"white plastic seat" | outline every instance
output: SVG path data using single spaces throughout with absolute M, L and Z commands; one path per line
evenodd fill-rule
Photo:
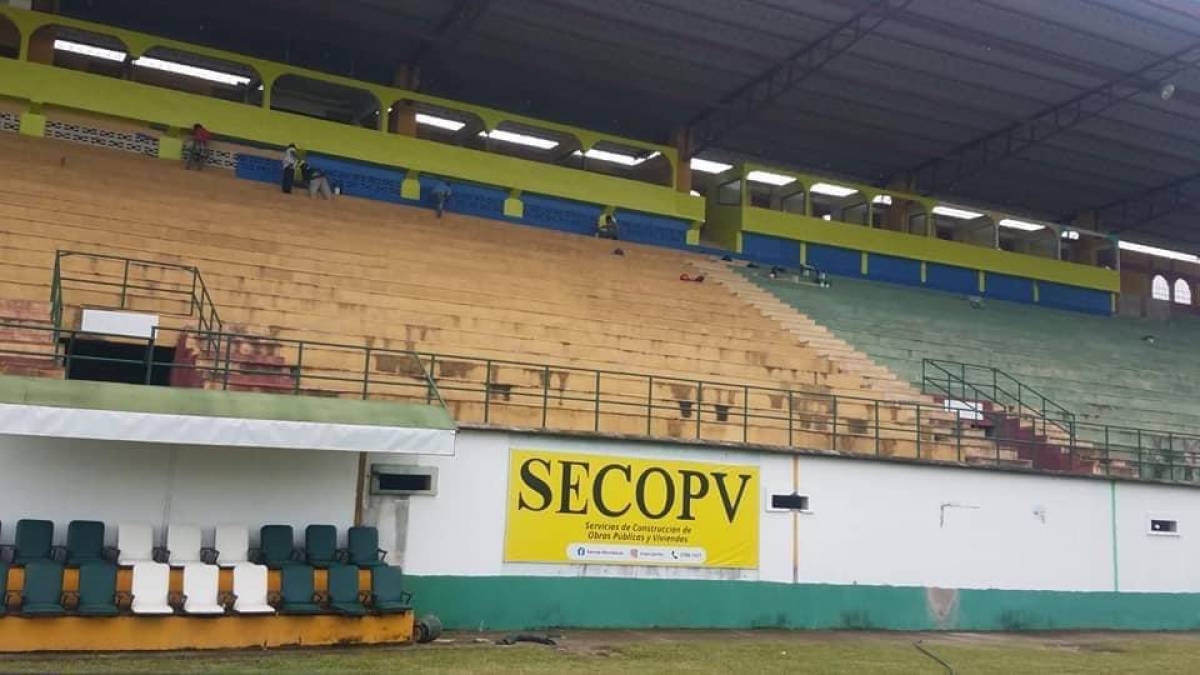
M 172 524 L 168 528 L 166 547 L 169 552 L 169 564 L 174 567 L 184 566 L 190 563 L 199 563 L 201 559 L 201 531 L 199 527 L 188 525 L 180 525 Z
M 118 527 L 117 546 L 119 552 L 118 564 L 122 566 L 130 566 L 143 562 L 153 562 L 153 529 L 150 524 L 142 523 L 119 523 Z
M 274 613 L 275 609 L 267 602 L 268 592 L 268 570 L 266 566 L 249 563 L 239 563 L 233 567 L 233 592 L 236 597 L 233 607 L 234 612 L 241 614 L 261 614 Z
M 216 566 L 197 563 L 189 563 L 183 567 L 183 590 L 184 598 L 183 613 L 203 615 L 223 614 L 225 610 L 219 601 L 219 570 Z
M 133 565 L 131 586 L 132 596 L 131 610 L 134 614 L 147 615 L 164 615 L 173 614 L 174 610 L 169 603 L 169 590 L 170 568 L 168 564 L 151 562 L 138 562 Z
M 249 542 L 249 532 L 247 526 L 239 524 L 223 524 L 216 527 L 214 547 L 218 553 L 217 563 L 220 567 L 227 568 L 234 567 L 240 564 L 249 562 L 248 556 Z

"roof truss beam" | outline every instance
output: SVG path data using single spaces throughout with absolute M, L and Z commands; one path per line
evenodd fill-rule
M 872 32 L 892 15 L 904 10 L 914 0 L 871 0 L 866 7 L 752 79 L 694 117 L 688 124 L 691 155 L 696 154 L 720 141 L 726 134 L 750 121 L 759 112 L 803 80 L 817 72 L 829 62 L 852 47 Z
M 1195 44 L 1162 58 L 1138 70 L 1086 91 L 1066 101 L 1046 108 L 1026 119 L 961 145 L 942 156 L 927 161 L 907 173 L 909 188 L 927 194 L 943 192 L 962 180 L 983 171 L 992 165 L 1022 152 L 1101 114 L 1116 105 L 1146 91 L 1150 87 L 1162 85 L 1181 72 L 1200 65 L 1200 44 Z

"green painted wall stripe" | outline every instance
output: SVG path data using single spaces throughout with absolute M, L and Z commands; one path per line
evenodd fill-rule
M 69 380 L 0 376 L 0 403 L 33 405 L 113 411 L 328 423 L 439 429 L 454 429 L 455 424 L 448 411 L 440 407 L 415 404 L 259 393 L 219 391 Z
M 919 630 L 1055 630 L 1078 629 L 1151 630 L 1192 630 L 1200 628 L 1200 594 L 1029 591 L 1013 590 L 954 590 L 862 585 L 796 584 L 739 581 L 507 576 L 468 577 L 452 576 L 408 576 L 406 584 L 420 613 L 436 613 L 448 629 L 507 630 L 559 627 L 619 628 L 766 628 Z

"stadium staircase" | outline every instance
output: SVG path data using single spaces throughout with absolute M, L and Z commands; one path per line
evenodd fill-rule
M 195 173 L 151 159 L 62 142 L 0 133 L 1 298 L 37 302 L 49 296 L 49 269 L 61 249 L 156 261 L 140 271 L 143 288 L 126 289 L 122 307 L 164 316 L 159 345 L 174 347 L 178 364 L 200 366 L 190 385 L 339 396 L 386 398 L 428 396 L 421 373 L 431 373 L 459 421 L 789 446 L 891 456 L 1027 464 L 1013 453 L 999 448 L 911 386 L 836 343 L 795 335 L 721 284 L 680 282 L 680 273 L 698 274 L 705 262 L 698 256 L 624 242 L 620 244 L 466 216 L 435 217 L 429 211 L 355 199 L 315 202 L 216 172 Z M 214 346 L 197 327 L 193 296 L 162 299 L 164 288 L 182 289 L 192 282 L 173 278 L 166 265 L 203 269 L 206 289 L 219 305 L 225 333 L 254 333 Z M 112 306 L 110 290 L 76 289 L 61 325 L 73 327 L 70 307 Z M 95 275 L 112 279 L 115 269 Z

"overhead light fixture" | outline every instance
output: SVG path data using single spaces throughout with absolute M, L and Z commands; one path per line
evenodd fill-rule
M 584 152 L 576 151 L 573 154 L 577 156 L 581 155 L 589 159 L 611 162 L 625 166 L 636 166 L 648 160 L 661 155 L 659 151 L 643 157 L 637 157 L 630 155 L 602 150 L 592 148 Z
M 953 207 L 939 205 L 932 209 L 933 214 L 941 215 L 952 218 L 967 220 L 978 218 L 985 214 Z
M 798 180 L 793 177 L 760 170 L 755 170 L 747 173 L 747 179 L 751 181 L 777 186 L 785 186 Z
M 480 132 L 480 136 L 504 142 L 531 147 L 544 150 L 548 150 L 556 147 L 561 143 L 553 140 L 520 133 L 506 131 L 497 129 L 490 132 Z
M 464 122 L 422 113 L 415 114 L 415 123 L 455 132 L 459 131 L 467 125 Z
M 1195 255 L 1173 250 L 1156 247 L 1122 240 L 1118 244 L 1120 249 L 1162 258 L 1187 262 L 1200 263 L 1200 257 Z
M 1045 226 L 1035 223 L 1008 218 L 1004 218 L 997 223 L 1001 227 L 1031 232 L 1045 229 Z
M 702 195 L 697 191 L 693 189 L 689 191 L 689 195 L 692 196 L 697 197 L 701 197 Z
M 826 183 L 821 182 L 811 185 L 810 192 L 839 198 L 844 197 L 857 193 L 859 191 L 852 188 Z
M 832 217 L 831 214 L 825 214 L 821 216 L 822 219 L 826 221 L 832 221 Z
M 1080 232 L 1073 230 L 1063 230 L 1061 234 L 1061 239 L 1074 240 L 1080 240 Z
M 1176 85 L 1171 82 L 1167 82 L 1162 85 L 1159 93 L 1162 100 L 1167 101 L 1171 99 L 1175 93 L 1176 89 Z
M 698 171 L 704 173 L 717 174 L 722 173 L 732 168 L 732 165 L 720 162 L 694 157 L 690 160 L 690 168 L 694 171 Z
M 875 196 L 872 200 L 872 204 L 892 205 L 893 201 L 892 197 L 890 195 L 882 194 Z
M 127 56 L 126 52 L 108 49 L 66 40 L 54 40 L 54 50 L 78 54 L 100 59 L 118 62 L 124 62 Z
M 249 85 L 251 78 L 230 73 L 149 57 L 139 57 L 132 62 L 136 66 L 171 73 L 231 86 L 240 86 Z

